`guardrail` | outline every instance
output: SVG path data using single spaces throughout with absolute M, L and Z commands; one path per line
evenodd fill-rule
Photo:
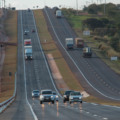
M 7 100 L 1 103 L 0 104 L 0 113 L 2 113 L 11 103 L 15 100 L 16 92 L 16 72 L 15 74 L 15 86 L 13 96 Z

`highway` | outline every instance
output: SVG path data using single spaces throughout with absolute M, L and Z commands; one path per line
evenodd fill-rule
M 71 69 L 71 70 L 76 76 L 78 80 L 82 85 L 83 87 L 88 93 L 93 95 L 97 97 L 111 100 L 120 101 L 120 75 L 117 74 L 112 70 L 100 59 L 99 59 L 94 53 L 92 58 L 83 58 L 82 55 L 82 51 L 81 49 L 67 50 L 66 49 L 65 42 L 65 38 L 70 37 L 75 38 L 76 36 L 75 32 L 73 31 L 68 23 L 64 17 L 60 19 L 61 18 L 56 18 L 56 17 L 53 10 L 48 8 L 46 8 L 45 10 L 44 8 L 44 13 L 49 26 L 49 30 L 50 30 L 53 37 L 57 45 L 68 64 Z
M 0 120 L 57 120 L 108 120 L 119 120 L 120 118 L 119 114 L 120 112 L 120 107 L 117 107 L 105 106 L 89 103 L 78 104 L 74 104 L 70 105 L 69 103 L 63 104 L 61 96 L 59 102 L 54 104 L 46 103 L 40 106 L 39 99 L 35 98 L 36 99 L 32 99 L 31 94 L 32 90 L 36 89 L 40 90 L 45 89 L 51 89 L 55 91 L 57 91 L 57 90 L 54 84 L 48 65 L 41 47 L 40 41 L 38 35 L 36 28 L 34 17 L 32 11 L 30 12 L 23 10 L 25 11 L 18 11 L 18 56 L 17 77 L 17 93 L 16 100 L 1 114 L 0 115 Z M 24 39 L 28 39 L 26 38 L 31 38 L 32 40 L 33 54 L 33 60 L 29 61 L 25 61 L 24 56 Z M 27 30 L 26 29 L 30 31 L 28 35 L 24 35 L 24 30 Z M 35 29 L 36 33 L 31 33 L 31 29 Z M 78 52 L 76 51 L 68 51 L 71 52 Z M 61 33 L 63 29 L 61 26 Z M 55 17 L 53 20 L 56 19 L 57 22 L 57 20 Z

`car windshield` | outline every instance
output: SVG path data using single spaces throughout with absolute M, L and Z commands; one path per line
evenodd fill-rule
M 39 91 L 35 90 L 37 91 L 33 91 L 33 93 L 39 93 Z
M 53 92 L 53 95 L 56 95 L 56 92 Z
M 42 94 L 52 94 L 52 91 L 43 91 Z
M 72 92 L 71 95 L 81 95 L 80 92 Z
M 67 91 L 66 90 L 65 95 L 68 95 L 72 92 L 74 91 Z

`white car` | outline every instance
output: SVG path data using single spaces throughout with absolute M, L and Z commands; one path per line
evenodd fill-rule
M 24 33 L 24 35 L 27 35 L 29 32 L 29 30 L 25 30 Z
M 55 91 L 53 91 L 53 95 L 56 101 L 59 101 L 59 97 Z
M 39 90 L 33 90 L 32 93 L 32 97 L 39 97 L 40 93 Z
M 69 102 L 70 104 L 74 102 L 78 102 L 82 103 L 82 96 L 80 92 L 78 91 L 73 91 L 75 92 L 71 92 L 69 98 Z
M 52 102 L 50 103 L 54 104 L 55 100 L 52 90 L 41 90 L 40 97 L 40 104 L 42 104 L 44 102 Z

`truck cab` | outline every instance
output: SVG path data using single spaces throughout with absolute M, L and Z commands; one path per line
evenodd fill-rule
M 25 49 L 24 53 L 25 55 L 25 60 L 32 60 L 33 59 L 32 54 L 32 46 L 25 46 L 24 50 Z
M 75 38 L 75 43 L 77 48 L 83 48 L 84 46 L 84 40 L 81 38 Z
M 74 47 L 74 43 L 73 38 L 66 38 L 65 40 L 66 44 L 66 48 L 69 49 L 73 49 Z
M 61 10 L 56 10 L 56 16 L 57 18 L 61 18 L 62 14 Z
M 90 47 L 84 47 L 83 50 L 83 57 L 91 57 L 92 55 L 92 51 Z

